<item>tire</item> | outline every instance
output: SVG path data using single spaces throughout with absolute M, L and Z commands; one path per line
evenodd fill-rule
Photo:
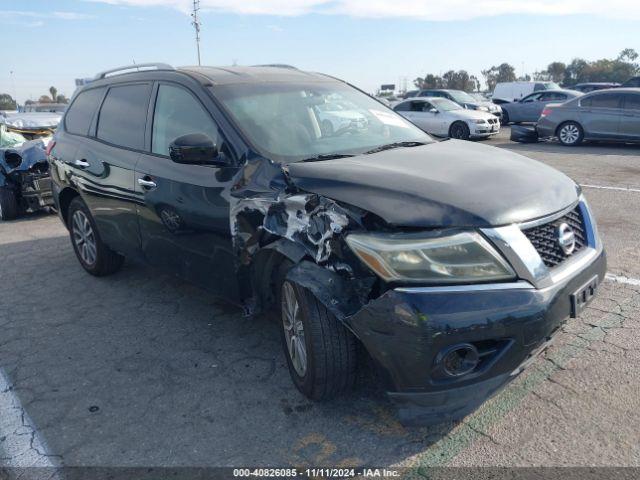
M 509 115 L 507 111 L 505 110 L 503 110 L 501 120 L 501 124 L 504 125 L 508 125 L 510 122 Z
M 556 134 L 561 144 L 565 146 L 574 146 L 579 145 L 582 141 L 584 137 L 584 132 L 581 126 L 576 122 L 571 121 L 561 124 L 558 128 Z
M 465 123 L 457 121 L 459 122 L 454 122 L 451 126 L 449 130 L 449 137 L 461 140 L 469 140 L 470 135 L 470 131 L 468 126 Z
M 106 276 L 114 273 L 122 267 L 124 260 L 123 256 L 111 250 L 101 239 L 94 219 L 85 203 L 80 197 L 76 197 L 71 201 L 68 212 L 68 224 L 71 242 L 77 257 L 82 267 L 90 274 L 96 276 Z
M 282 343 L 289 370 L 293 383 L 300 392 L 310 399 L 318 401 L 331 399 L 353 388 L 356 379 L 357 363 L 357 350 L 356 339 L 337 318 L 306 289 L 285 280 L 281 284 L 279 295 L 281 335 Z M 292 297 L 298 305 L 295 323 L 290 322 L 292 312 L 289 308 Z M 304 346 L 305 360 L 303 369 L 300 361 L 301 357 L 299 345 Z M 296 362 L 296 354 L 291 354 L 292 349 L 299 356 Z M 292 342 L 291 337 L 292 333 L 297 340 Z
M 13 220 L 17 218 L 19 213 L 19 208 L 16 196 L 13 190 L 5 187 L 0 187 L 0 220 L 5 221 Z

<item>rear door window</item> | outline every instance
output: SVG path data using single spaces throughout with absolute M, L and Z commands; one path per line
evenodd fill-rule
M 133 84 L 131 85 L 115 86 L 110 88 L 102 105 L 99 116 L 97 132 L 98 138 L 112 144 L 128 148 L 140 150 L 144 149 L 144 136 L 147 112 L 151 88 L 151 84 Z
M 189 92 L 183 88 L 175 86 L 163 84 L 159 86 L 155 107 L 152 138 L 152 153 L 169 156 L 169 145 L 177 138 L 184 135 L 196 133 L 202 133 L 206 135 L 220 148 L 218 128 L 209 114 L 200 102 Z
M 567 99 L 567 95 L 563 93 L 560 93 L 551 91 L 546 93 L 545 93 L 540 96 L 540 101 L 552 101 L 565 100 Z
M 104 94 L 105 88 L 93 88 L 95 89 L 86 90 L 78 94 L 66 114 L 64 122 L 66 130 L 70 133 L 81 135 L 87 135 L 94 115 Z
M 537 93 L 533 94 L 532 94 L 526 97 L 521 100 L 522 103 L 528 103 L 536 101 L 541 97 L 541 94 Z

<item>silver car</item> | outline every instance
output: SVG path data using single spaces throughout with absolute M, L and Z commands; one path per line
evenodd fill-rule
M 640 88 L 618 88 L 606 90 L 599 90 L 585 95 L 562 104 L 551 104 L 546 106 L 536 126 L 537 133 L 540 138 L 557 137 L 562 144 L 569 146 L 577 145 L 584 140 L 598 140 L 636 142 L 640 141 Z
M 528 122 L 536 123 L 545 106 L 550 103 L 561 103 L 573 99 L 582 95 L 582 93 L 574 90 L 549 90 L 543 91 L 535 92 L 524 97 L 519 101 L 510 103 L 502 104 L 502 124 Z
M 436 136 L 456 138 L 466 140 L 473 138 L 485 138 L 498 133 L 500 129 L 499 118 L 487 112 L 467 109 L 452 101 L 445 98 L 421 97 L 415 97 L 404 101 L 395 106 L 394 110 L 409 120 L 424 131 Z

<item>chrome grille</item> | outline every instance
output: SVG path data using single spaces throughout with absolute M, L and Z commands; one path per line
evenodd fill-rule
M 552 268 L 559 265 L 569 257 L 575 254 L 584 248 L 587 244 L 587 234 L 580 206 L 579 205 L 571 211 L 562 217 L 548 223 L 523 230 L 523 231 L 534 247 L 547 267 Z M 565 254 L 559 243 L 557 234 L 558 228 L 563 223 L 569 225 L 573 231 L 575 236 L 575 246 L 573 251 L 569 255 Z

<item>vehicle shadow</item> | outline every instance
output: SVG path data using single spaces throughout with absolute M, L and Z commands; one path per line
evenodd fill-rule
M 13 389 L 54 456 L 67 466 L 308 466 L 331 466 L 386 465 L 398 463 L 418 453 L 447 434 L 455 424 L 444 424 L 433 427 L 408 427 L 401 425 L 369 366 L 362 369 L 356 390 L 340 399 L 322 403 L 311 402 L 296 391 L 290 380 L 280 340 L 280 326 L 266 317 L 246 318 L 237 308 L 211 298 L 206 292 L 146 267 L 128 262 L 123 270 L 111 277 L 95 278 L 83 272 L 64 236 L 3 245 L 0 256 L 2 282 L 11 281 L 12 289 L 0 289 L 0 304 L 8 306 L 5 314 L 0 314 L 0 364 L 13 384 Z
M 52 211 L 51 212 L 44 210 L 40 210 L 33 212 L 27 212 L 22 214 L 17 218 L 13 220 L 4 221 L 0 221 L 5 224 L 10 223 L 19 223 L 35 221 L 54 215 L 56 215 L 56 213 Z

